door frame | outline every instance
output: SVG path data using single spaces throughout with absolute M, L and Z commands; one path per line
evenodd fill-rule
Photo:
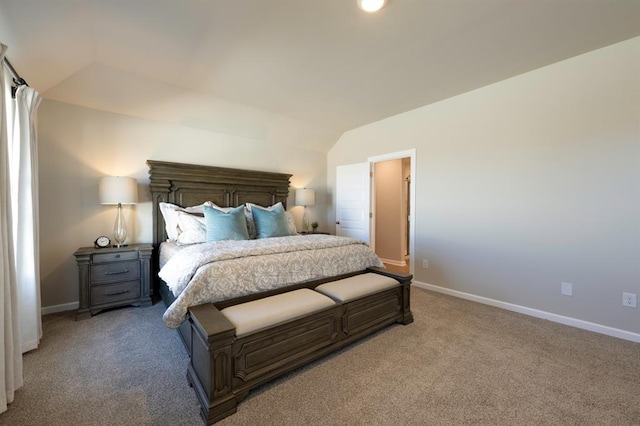
M 410 199 L 409 224 L 409 249 L 410 273 L 414 275 L 415 261 L 415 204 L 417 175 L 416 162 L 417 149 L 413 148 L 408 150 L 390 153 L 370 157 L 366 160 L 369 164 L 370 178 L 370 183 L 369 187 L 370 193 L 369 200 L 372 217 L 369 223 L 370 245 L 375 250 L 375 223 L 376 219 L 375 202 L 375 195 L 374 164 L 380 162 L 405 158 L 410 158 L 411 178 L 413 184 L 410 187 L 409 195 Z

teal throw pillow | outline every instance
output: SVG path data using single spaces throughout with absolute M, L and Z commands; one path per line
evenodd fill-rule
M 245 240 L 249 239 L 244 211 L 244 206 L 240 206 L 226 211 L 224 211 L 205 205 L 204 211 L 206 230 L 206 241 L 209 242 L 225 240 Z
M 251 210 L 255 224 L 257 236 L 257 238 L 264 238 L 286 236 L 290 235 L 288 228 L 287 221 L 284 209 L 281 204 L 269 209 L 254 205 L 251 206 Z

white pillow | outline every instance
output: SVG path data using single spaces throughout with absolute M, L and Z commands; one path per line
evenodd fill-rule
M 170 241 L 176 241 L 179 233 L 178 228 L 178 221 L 177 213 L 181 211 L 188 213 L 197 213 L 204 214 L 204 205 L 210 203 L 206 202 L 200 205 L 183 208 L 171 203 L 160 202 L 159 205 L 161 213 L 164 219 L 167 236 Z
M 290 235 L 297 235 L 297 230 L 294 219 L 293 212 L 289 211 L 286 211 L 285 213 L 287 220 L 287 224 Z
M 204 216 L 201 216 L 180 211 L 178 211 L 177 214 L 178 236 L 175 242 L 179 245 L 186 245 L 206 242 L 206 225 Z
M 248 210 L 251 211 L 251 208 L 254 206 L 261 208 L 265 210 L 271 211 L 277 208 L 282 207 L 284 211 L 284 205 L 283 207 L 282 202 L 280 202 L 268 207 L 263 207 L 253 203 L 246 203 L 245 205 Z
M 208 201 L 203 204 L 213 208 L 226 213 L 234 209 L 234 207 L 221 207 L 212 202 L 211 202 Z M 203 214 L 204 212 L 204 207 L 203 209 Z

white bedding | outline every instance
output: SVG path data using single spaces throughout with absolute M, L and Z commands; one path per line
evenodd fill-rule
M 208 302 L 216 302 L 281 287 L 300 282 L 362 270 L 372 266 L 383 267 L 382 263 L 372 250 L 361 241 L 349 238 L 323 235 L 292 236 L 238 241 L 221 241 L 180 247 L 162 267 L 159 274 L 177 298 L 169 307 L 163 317 L 167 327 L 176 328 L 185 320 L 188 307 Z
M 167 262 L 178 252 L 186 246 L 181 246 L 174 242 L 170 241 L 166 241 L 160 245 L 159 264 L 161 270 Z

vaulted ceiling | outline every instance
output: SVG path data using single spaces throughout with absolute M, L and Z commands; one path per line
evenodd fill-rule
M 9 46 L 8 57 L 29 83 L 47 98 L 83 105 L 83 82 L 117 80 L 126 76 L 185 89 L 209 97 L 261 109 L 338 134 L 347 130 L 523 73 L 582 53 L 640 35 L 640 0 L 388 0 L 387 6 L 378 14 L 366 14 L 358 9 L 354 0 L 0 0 L 0 41 Z

